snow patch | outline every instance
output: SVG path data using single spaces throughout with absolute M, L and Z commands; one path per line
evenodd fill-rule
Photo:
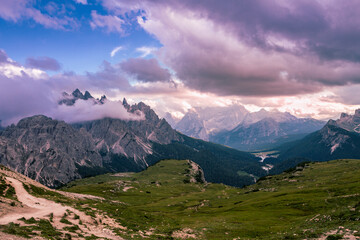
M 340 143 L 337 143 L 335 144 L 331 147 L 331 155 L 340 145 Z

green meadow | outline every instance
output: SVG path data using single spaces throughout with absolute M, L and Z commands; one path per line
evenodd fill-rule
M 108 174 L 79 180 L 70 183 L 62 189 L 71 192 L 89 194 L 106 198 L 102 201 L 88 200 L 77 201 L 75 204 L 77 208 L 85 210 L 90 214 L 102 213 L 117 220 L 125 229 L 114 229 L 125 238 L 141 239 L 145 237 L 151 239 L 171 239 L 181 236 L 186 238 L 215 239 L 309 239 L 318 237 L 323 234 L 343 227 L 355 231 L 360 231 L 360 160 L 340 160 L 318 163 L 308 163 L 278 175 L 262 178 L 255 184 L 241 189 L 219 184 L 191 182 L 191 166 L 188 161 L 166 160 L 160 162 L 144 171 L 139 173 Z M 337 234 L 328 236 L 328 239 L 339 239 L 343 235 Z

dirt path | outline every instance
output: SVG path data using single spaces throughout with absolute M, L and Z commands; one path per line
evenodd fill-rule
M 67 208 L 61 205 L 51 201 L 41 198 L 37 198 L 29 194 L 24 188 L 21 182 L 15 179 L 7 177 L 7 179 L 15 189 L 18 200 L 23 204 L 31 208 L 30 212 L 24 213 L 20 212 L 16 212 L 3 216 L 0 220 L 0 224 L 4 225 L 15 221 L 20 218 L 23 217 L 27 219 L 32 217 L 37 218 L 43 218 L 52 213 L 56 216 L 61 216 L 65 213 Z
M 4 225 L 13 222 L 17 222 L 18 219 L 23 217 L 27 219 L 33 217 L 36 219 L 41 219 L 48 218 L 51 213 L 53 214 L 53 226 L 60 230 L 65 226 L 60 221 L 60 220 L 68 210 L 75 214 L 79 216 L 83 224 L 79 226 L 82 231 L 88 234 L 93 234 L 96 236 L 116 240 L 123 239 L 120 237 L 115 235 L 110 229 L 106 228 L 107 226 L 100 224 L 90 217 L 82 212 L 71 207 L 66 207 L 62 205 L 46 199 L 40 198 L 35 197 L 29 194 L 24 188 L 22 182 L 19 181 L 13 178 L 8 177 L 6 178 L 15 189 L 18 200 L 25 206 L 29 208 L 27 211 L 22 211 L 22 209 L 16 212 L 10 213 L 1 217 L 0 218 L 0 225 Z M 78 225 L 79 220 L 69 219 L 67 219 L 75 225 Z M 117 226 L 110 226 L 111 227 L 119 227 Z

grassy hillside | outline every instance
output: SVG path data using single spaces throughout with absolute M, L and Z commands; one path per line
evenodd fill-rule
M 174 142 L 170 144 L 164 145 L 153 143 L 153 148 L 154 154 L 148 156 L 147 161 L 152 165 L 160 160 L 169 159 L 175 159 L 180 160 L 185 159 L 189 159 L 199 164 L 202 168 L 208 181 L 215 183 L 222 183 L 233 186 L 240 187 L 254 183 L 253 178 L 250 174 L 259 177 L 263 176 L 267 174 L 261 167 L 263 164 L 259 163 L 259 159 L 249 153 L 240 151 L 221 145 L 212 143 L 182 135 L 184 142 Z M 246 172 L 246 175 L 239 175 L 238 171 Z
M 89 200 L 77 203 L 78 208 L 85 207 L 90 215 L 100 211 L 117 220 L 125 229 L 117 229 L 118 233 L 126 238 L 143 239 L 145 235 L 151 239 L 167 239 L 181 237 L 194 237 L 202 239 L 295 239 L 314 238 L 326 233 L 331 236 L 327 239 L 340 237 L 343 232 L 342 228 L 360 231 L 360 160 L 339 160 L 321 163 L 311 163 L 294 171 L 274 176 L 267 177 L 256 184 L 240 189 L 218 184 L 192 183 L 193 178 L 191 164 L 187 161 L 166 160 L 162 161 L 140 173 L 109 174 L 80 180 L 70 183 L 64 190 L 72 192 L 90 194 L 106 198 L 101 202 Z

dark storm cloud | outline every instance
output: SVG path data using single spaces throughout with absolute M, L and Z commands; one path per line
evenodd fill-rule
M 35 68 L 43 70 L 59 71 L 61 68 L 61 66 L 59 62 L 55 59 L 48 57 L 39 57 L 35 58 L 31 57 L 26 59 L 26 66 L 28 67 Z
M 104 5 L 111 11 L 124 12 L 124 9 L 132 10 L 140 8 L 144 9 L 146 20 L 139 23 L 145 30 L 157 37 L 164 46 L 157 54 L 161 61 L 175 71 L 176 75 L 189 87 L 205 92 L 211 92 L 221 95 L 270 96 L 293 95 L 317 92 L 329 86 L 340 86 L 359 83 L 360 77 L 360 2 L 355 0 L 343 1 L 302 0 L 296 1 L 274 0 L 270 1 L 254 0 L 234 0 L 222 1 L 214 0 L 184 1 L 170 0 L 155 0 L 124 2 L 117 0 L 103 0 Z
M 152 4 L 157 4 L 159 8 L 170 7 L 179 11 L 190 10 L 197 12 L 199 16 L 206 17 L 236 33 L 241 39 L 245 39 L 250 44 L 260 46 L 267 48 L 273 48 L 267 42 L 267 37 L 272 34 L 286 38 L 296 42 L 301 42 L 305 45 L 298 49 L 316 53 L 325 59 L 343 59 L 353 61 L 360 61 L 360 33 L 359 29 L 360 19 L 360 2 L 355 0 L 344 1 L 319 1 L 309 0 L 289 1 L 275 0 L 271 1 L 253 0 L 230 0 L 226 1 L 208 0 L 193 1 L 189 0 L 180 1 L 172 0 L 148 1 Z
M 138 81 L 147 82 L 153 82 L 162 81 L 160 82 L 170 81 L 171 77 L 171 76 L 168 70 L 161 67 L 156 59 L 131 58 L 125 61 L 120 64 L 121 68 L 128 74 L 134 76 Z

